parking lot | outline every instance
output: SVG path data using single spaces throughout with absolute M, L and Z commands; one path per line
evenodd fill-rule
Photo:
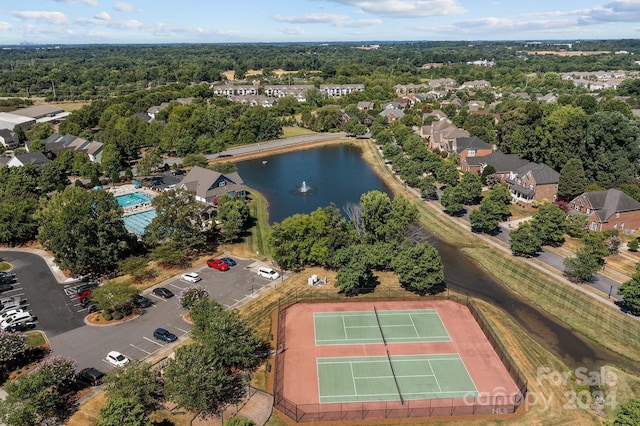
M 113 367 L 104 360 L 109 351 L 116 350 L 128 357 L 142 360 L 152 358 L 162 351 L 170 352 L 172 344 L 153 338 L 153 331 L 159 327 L 165 328 L 177 336 L 179 341 L 186 339 L 191 325 L 182 319 L 185 312 L 179 305 L 178 297 L 183 290 L 194 285 L 177 276 L 158 285 L 170 289 L 176 296 L 166 299 L 153 295 L 150 288 L 143 293 L 154 303 L 144 310 L 142 315 L 130 321 L 110 326 L 93 326 L 85 324 L 84 320 L 88 313 L 79 301 L 76 288 L 83 283 L 58 283 L 44 260 L 35 254 L 16 251 L 0 251 L 0 257 L 13 265 L 16 276 L 13 289 L 0 294 L 1 298 L 15 296 L 27 298 L 26 308 L 36 317 L 36 328 L 45 332 L 55 355 L 67 356 L 77 361 L 78 369 L 93 367 L 106 372 Z M 277 285 L 283 278 L 273 281 L 256 275 L 259 266 L 270 266 L 252 259 L 233 258 L 238 263 L 226 272 L 207 267 L 205 263 L 189 270 L 198 273 L 202 279 L 196 284 L 208 290 L 209 295 L 227 308 L 235 308 L 270 287 Z

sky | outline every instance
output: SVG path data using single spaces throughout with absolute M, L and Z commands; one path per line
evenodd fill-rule
M 200 43 L 384 41 L 439 40 L 553 40 L 638 38 L 640 34 L 640 0 L 421 0 L 132 0 L 128 1 L 106 0 L 0 0 L 0 45 L 27 43 L 40 44 Z

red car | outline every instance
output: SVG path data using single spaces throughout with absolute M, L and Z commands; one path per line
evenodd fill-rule
M 88 300 L 92 292 L 91 288 L 83 291 L 77 295 L 77 298 L 80 303 L 84 303 L 89 301 Z
M 221 271 L 225 271 L 229 270 L 229 265 L 220 259 L 210 259 L 206 261 L 207 266 L 208 266 L 212 268 L 217 269 Z

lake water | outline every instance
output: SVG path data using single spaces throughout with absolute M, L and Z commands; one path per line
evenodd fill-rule
M 269 202 L 270 222 L 279 222 L 295 213 L 309 213 L 318 208 L 328 206 L 332 201 L 341 209 L 348 202 L 358 203 L 361 195 L 371 190 L 380 190 L 392 196 L 391 192 L 361 157 L 359 149 L 351 146 L 331 146 L 275 155 L 237 163 L 239 173 L 247 185 L 261 192 Z M 444 265 L 445 281 L 450 288 L 483 299 L 504 310 L 533 338 L 572 368 L 583 367 L 594 369 L 607 364 L 616 364 L 634 372 L 640 370 L 639 363 L 621 356 L 574 332 L 565 324 L 495 280 L 492 276 L 465 255 L 460 248 L 441 241 L 425 231 L 426 238 L 438 251 Z M 310 188 L 305 194 L 300 192 L 303 182 Z
M 358 203 L 361 195 L 373 190 L 382 191 L 392 196 L 390 190 L 361 157 L 361 150 L 355 146 L 342 145 L 325 147 L 267 156 L 259 159 L 249 160 L 237 163 L 239 173 L 247 186 L 254 188 L 264 195 L 269 203 L 269 219 L 271 223 L 279 222 L 296 213 L 310 213 L 320 207 L 327 207 L 332 201 L 341 211 L 347 203 Z M 307 192 L 300 191 L 304 182 Z

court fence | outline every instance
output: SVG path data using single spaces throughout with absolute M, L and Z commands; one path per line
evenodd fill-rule
M 343 296 L 328 293 L 320 294 L 291 292 L 282 296 L 278 303 L 276 352 L 274 366 L 274 407 L 297 422 L 308 422 L 375 419 L 466 416 L 471 415 L 496 415 L 513 414 L 525 400 L 527 393 L 527 382 L 524 375 L 508 353 L 504 345 L 477 306 L 466 296 L 445 292 L 433 295 L 420 296 L 402 291 L 392 290 L 381 296 L 372 294 L 361 296 L 354 300 L 345 300 Z M 519 392 L 508 394 L 501 394 L 473 397 L 393 401 L 334 403 L 296 404 L 284 396 L 284 378 L 286 351 L 286 322 L 287 308 L 299 302 L 312 303 L 337 302 L 392 301 L 399 300 L 449 300 L 467 306 L 518 388 Z

